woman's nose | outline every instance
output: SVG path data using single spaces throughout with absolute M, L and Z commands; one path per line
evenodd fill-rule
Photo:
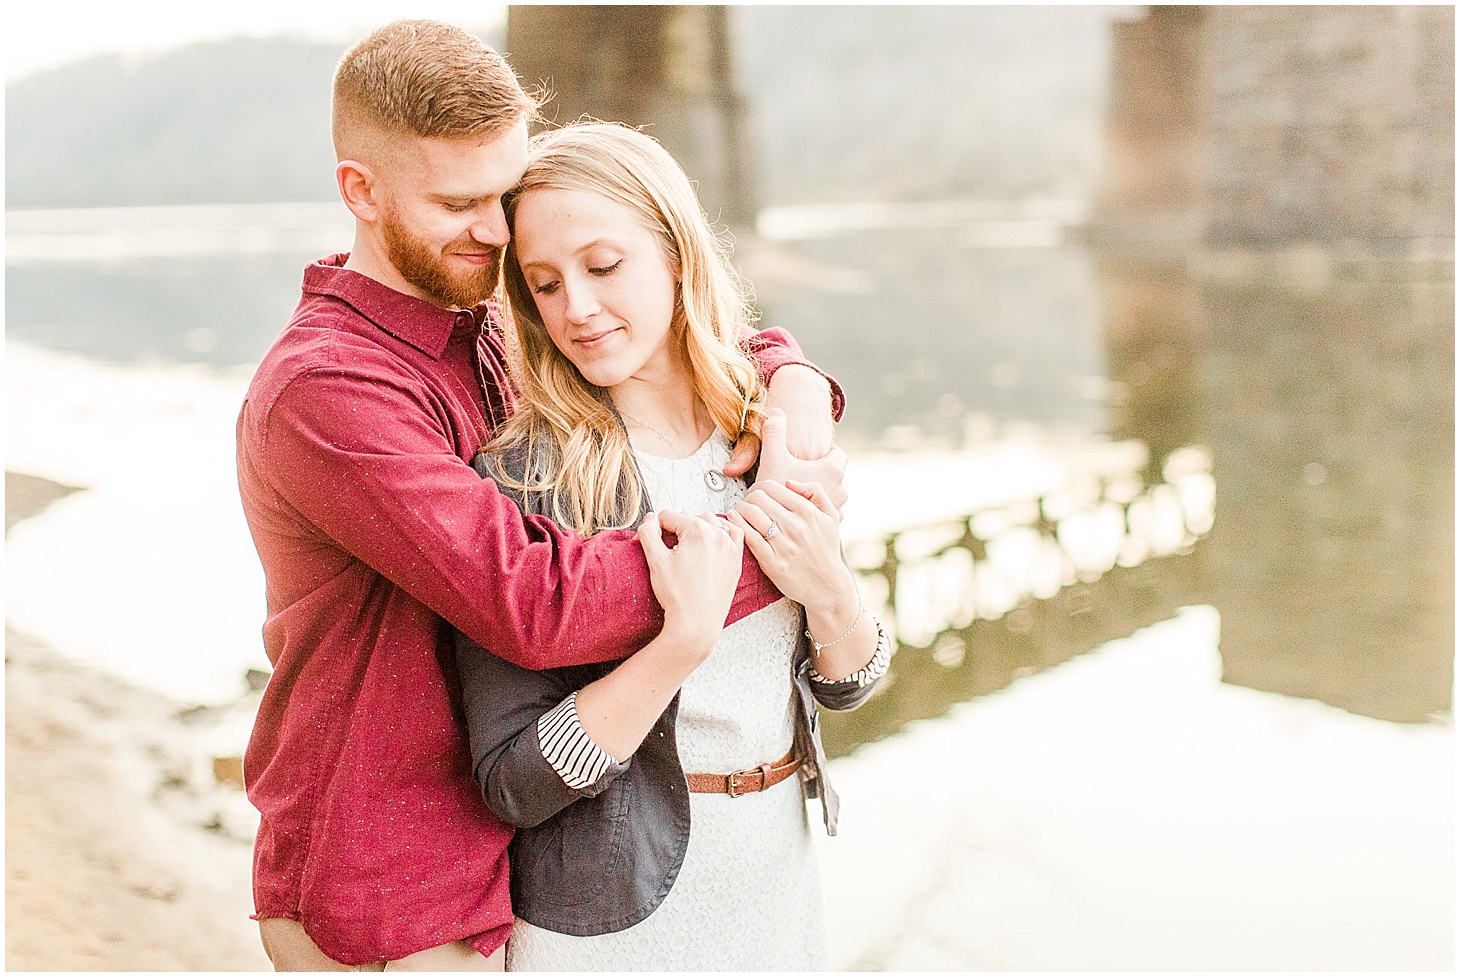
M 565 292 L 566 303 L 565 314 L 569 321 L 576 323 L 584 323 L 600 310 L 590 284 L 583 281 L 571 281 L 565 279 L 562 286 Z

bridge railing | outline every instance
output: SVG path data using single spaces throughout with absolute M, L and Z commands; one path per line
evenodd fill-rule
M 905 528 L 876 540 L 857 540 L 847 548 L 869 609 L 876 609 L 895 641 L 892 671 L 869 702 L 853 713 L 825 715 L 827 749 L 835 756 L 895 731 L 908 721 L 940 715 L 954 703 L 1004 687 L 1017 678 L 1048 667 L 1173 615 L 1180 606 L 1198 601 L 1199 583 L 1189 555 L 1213 525 L 1216 500 L 1209 453 L 1198 445 L 1174 451 L 1160 467 L 1161 481 L 1147 485 L 1134 473 L 1097 477 L 1076 475 L 1062 488 L 1012 504 L 981 509 L 958 519 Z

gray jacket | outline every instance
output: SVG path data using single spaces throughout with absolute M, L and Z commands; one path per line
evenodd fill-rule
M 682 863 L 690 834 L 690 802 L 676 743 L 677 694 L 630 760 L 610 766 L 598 780 L 584 789 L 569 788 L 542 753 L 537 734 L 537 720 L 572 693 L 614 669 L 616 662 L 532 671 L 505 662 L 457 632 L 456 650 L 475 778 L 491 811 L 519 829 L 511 846 L 511 894 L 515 914 L 538 927 L 582 937 L 621 930 L 647 918 L 667 897 Z M 806 796 L 820 798 L 827 834 L 836 833 L 838 799 L 829 782 L 817 719 L 817 702 L 836 711 L 853 708 L 869 696 L 876 684 L 811 682 L 809 647 L 804 635 L 793 659 L 792 676 L 795 693 L 795 747 L 803 762 L 798 775 Z M 524 493 L 500 486 L 528 514 L 552 516 L 550 500 L 541 493 Z M 527 467 L 525 458 L 477 456 L 475 468 L 488 478 L 495 462 L 506 473 L 518 477 Z M 634 520 L 636 525 L 647 511 L 647 498 Z

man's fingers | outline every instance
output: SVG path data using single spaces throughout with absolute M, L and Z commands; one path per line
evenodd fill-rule
M 760 436 L 762 441 L 761 453 L 769 452 L 776 457 L 789 454 L 786 443 L 787 435 L 787 422 L 785 413 L 778 408 L 772 408 L 763 422 Z
M 766 406 L 781 408 L 786 412 L 788 419 L 786 447 L 790 457 L 801 459 L 814 459 L 825 453 L 833 442 L 831 386 L 823 375 L 806 365 L 790 364 L 776 371 L 769 385 Z
M 777 408 L 770 410 L 762 425 L 760 434 L 761 442 L 759 477 L 765 479 L 783 479 L 792 472 L 795 463 L 786 446 L 787 422 L 785 413 Z
M 834 447 L 817 463 L 820 467 L 819 474 L 810 480 L 820 483 L 830 501 L 836 507 L 839 520 L 842 516 L 840 511 L 847 501 L 848 495 L 843 484 L 848 459 L 845 451 L 839 447 Z
M 742 434 L 736 444 L 729 460 L 721 470 L 728 477 L 738 477 L 748 471 L 759 455 L 761 448 L 761 439 L 755 435 L 747 432 Z

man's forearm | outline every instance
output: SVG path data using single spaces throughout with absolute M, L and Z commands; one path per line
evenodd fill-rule
M 756 331 L 742 326 L 741 339 L 757 363 L 762 376 L 769 385 L 774 385 L 779 372 L 786 366 L 800 366 L 819 378 L 830 395 L 831 419 L 837 421 L 841 419 L 845 406 L 844 392 L 838 382 L 806 359 L 795 339 L 783 329 L 773 328 Z
M 786 446 L 792 456 L 803 459 L 819 459 L 833 448 L 833 389 L 826 376 L 806 365 L 792 363 L 780 368 L 770 382 L 766 406 L 782 410 L 788 419 Z

